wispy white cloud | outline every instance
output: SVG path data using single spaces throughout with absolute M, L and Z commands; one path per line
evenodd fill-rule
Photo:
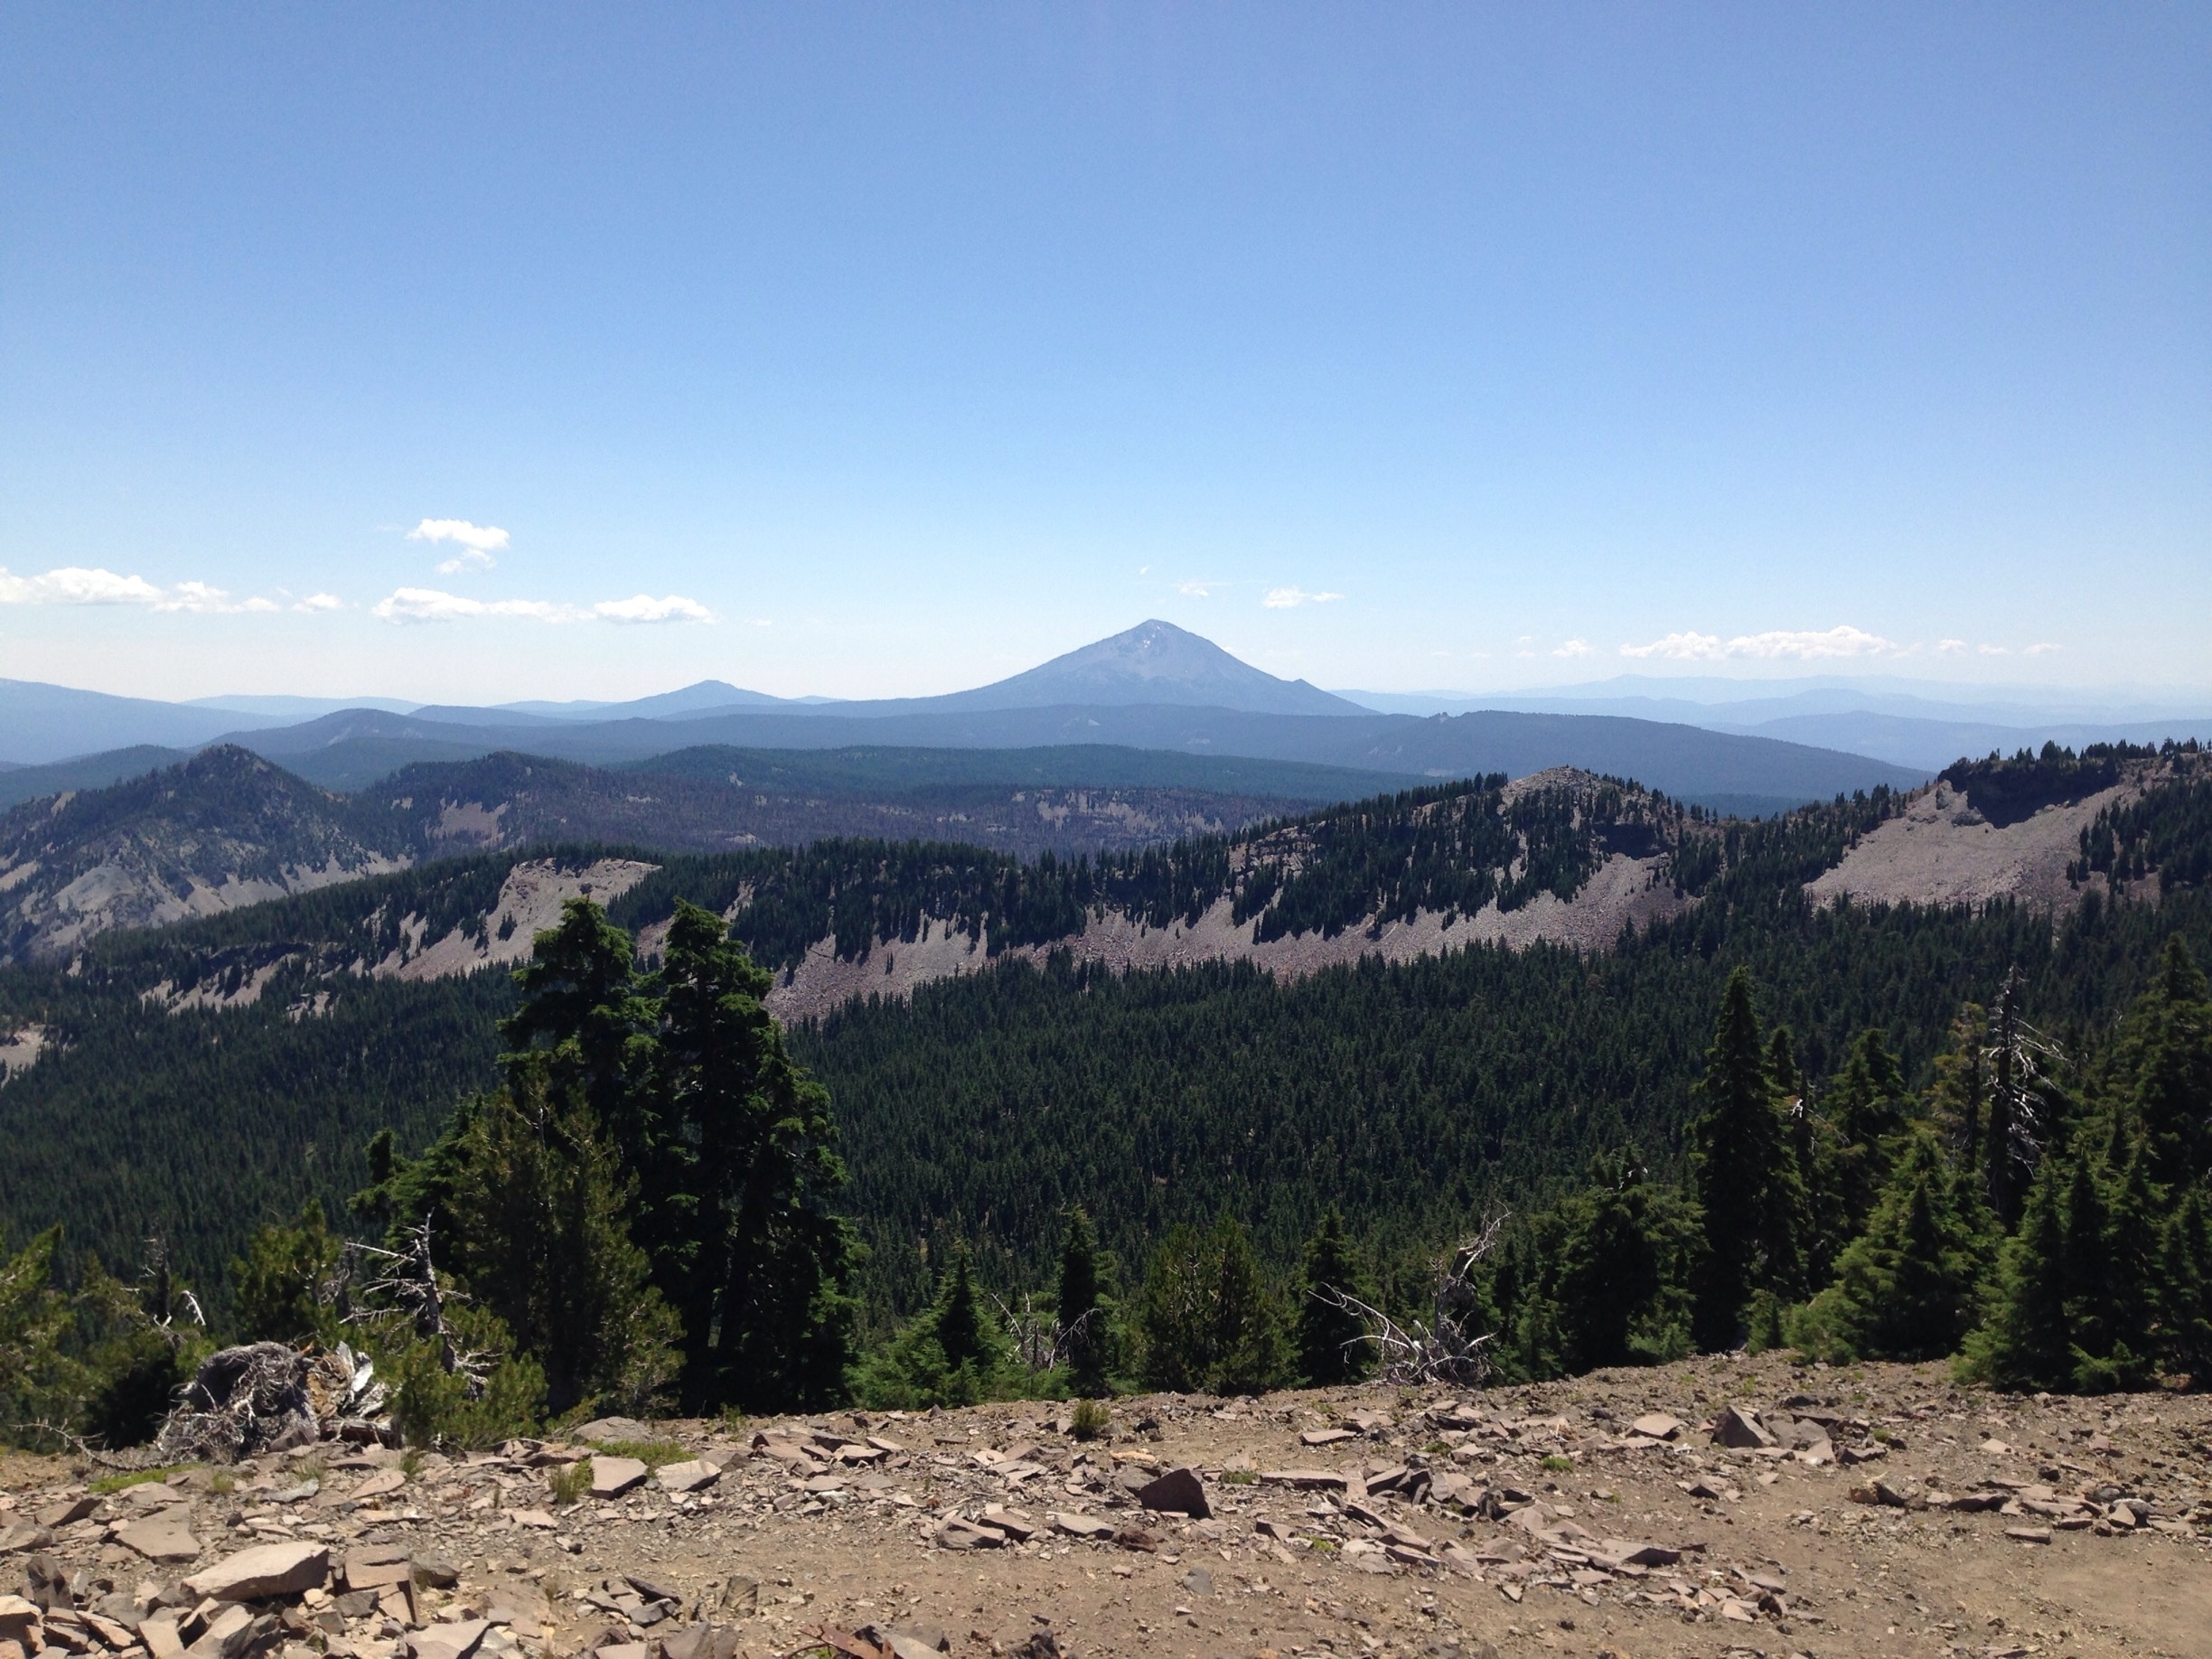
M 1308 592 L 1294 586 L 1270 589 L 1262 597 L 1263 607 L 1275 609 L 1296 608 L 1308 604 L 1324 604 L 1340 600 L 1345 595 L 1333 592 Z
M 296 611 L 313 613 L 328 613 L 344 609 L 344 602 L 336 595 L 324 592 L 318 592 L 295 601 L 291 608 Z
M 1775 631 L 1739 636 L 1723 642 L 1719 636 L 1691 632 L 1674 633 L 1645 644 L 1624 644 L 1619 650 L 1622 656 L 1636 659 L 1656 658 L 1677 661 L 1714 661 L 1731 658 L 1812 661 L 1876 656 L 1901 652 L 1904 648 L 1883 637 L 1847 624 L 1823 631 Z
M 598 602 L 592 609 L 604 620 L 623 623 L 655 623 L 679 622 L 712 623 L 715 616 L 706 606 L 689 597 L 671 595 L 657 598 L 641 593 L 627 599 Z
M 1551 653 L 1561 658 L 1582 658 L 1593 655 L 1593 649 L 1587 641 L 1577 638 L 1566 640 Z
M 527 599 L 482 600 L 434 589 L 403 586 L 371 607 L 370 614 L 380 619 L 398 623 L 438 623 L 482 619 L 513 619 L 558 624 L 595 621 L 629 624 L 680 622 L 709 623 L 715 621 L 712 612 L 694 599 L 673 595 L 657 598 L 643 593 L 626 599 L 603 601 L 588 608 L 567 603 Z
M 186 581 L 164 589 L 137 575 L 123 576 L 101 567 L 64 567 L 34 576 L 16 576 L 0 567 L 0 604 L 31 605 L 134 605 L 164 613 L 228 614 L 274 612 L 282 607 L 264 597 L 238 598 L 202 581 Z
M 456 556 L 441 562 L 436 567 L 440 574 L 453 575 L 469 568 L 490 568 L 496 563 L 493 554 L 510 546 L 510 532 L 501 527 L 477 525 L 466 520 L 424 518 L 406 539 L 435 544 L 450 543 L 461 549 Z
M 1953 655 L 1963 653 L 1967 648 L 1968 642 L 1961 639 L 1946 638 L 1937 642 L 1936 649 L 1939 654 Z
M 1978 654 L 1984 656 L 2004 656 L 2011 654 L 2009 648 L 1998 644 L 1983 643 L 1976 647 Z
M 1185 596 L 1199 598 L 1210 597 L 1211 584 L 1201 581 L 1184 581 L 1176 584 L 1176 592 Z
M 548 623 L 565 623 L 587 619 L 592 614 L 573 605 L 532 600 L 483 601 L 432 589 L 402 586 L 370 608 L 372 616 L 396 623 L 431 623 L 489 617 L 516 618 Z
M 164 591 L 139 576 L 121 576 L 103 568 L 66 567 L 35 576 L 14 576 L 0 567 L 0 605 L 137 605 L 154 606 L 164 602 Z
M 2062 645 L 2054 642 L 2037 642 L 2026 647 L 2023 654 L 2029 656 L 2037 656 L 2058 651 L 2063 649 Z

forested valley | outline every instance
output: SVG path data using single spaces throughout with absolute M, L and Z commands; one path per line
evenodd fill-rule
M 2094 1391 L 2212 1374 L 2212 926 L 2201 781 L 2161 792 L 2084 831 L 2074 908 L 1813 905 L 1798 888 L 1894 809 L 1872 797 L 1759 822 L 1713 821 L 1626 786 L 1598 813 L 1484 780 L 1324 813 L 1268 830 L 1280 858 L 1228 837 L 1093 861 L 1018 860 L 846 842 L 799 853 L 669 861 L 607 908 L 576 900 L 521 970 L 420 982 L 342 969 L 484 917 L 511 859 L 430 867 L 89 949 L 72 968 L 0 976 L 0 1013 L 54 1046 L 0 1090 L 0 1211 L 12 1234 L 0 1289 L 0 1420 L 127 1440 L 198 1353 L 220 1337 L 319 1338 L 380 1332 L 413 1434 L 481 1440 L 588 1409 L 765 1410 L 856 1398 L 881 1407 L 1139 1386 L 1232 1392 L 1354 1375 L 1397 1341 L 1446 1326 L 1482 1337 L 1465 1362 L 1504 1382 L 1747 1345 L 1827 1358 L 1944 1356 L 2005 1387 Z M 825 933 L 856 953 L 930 915 L 1047 945 L 1101 897 L 1173 916 L 1228 892 L 1242 923 L 1317 931 L 1575 887 L 1613 839 L 1642 830 L 1692 905 L 1599 951 L 1484 946 L 1282 979 L 1234 962 L 1122 975 L 1046 953 L 782 1029 L 762 1007 L 779 970 Z M 376 1301 L 362 1249 L 419 1262 L 482 1367 L 458 1375 L 436 1359 L 454 1346 Z M 2093 785 L 2096 753 L 1983 764 L 1959 781 L 2001 812 Z M 177 1008 L 153 989 L 259 975 L 256 998 Z

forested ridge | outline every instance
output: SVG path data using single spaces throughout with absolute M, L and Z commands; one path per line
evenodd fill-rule
M 1290 895 L 1306 927 L 1467 901 L 1469 873 L 1572 885 L 1596 857 L 1671 849 L 1697 904 L 1605 952 L 1495 946 L 1279 981 L 1245 965 L 1114 975 L 1047 957 L 871 1001 L 792 1031 L 791 1058 L 827 1088 L 820 1142 L 839 1159 L 809 1203 L 851 1215 L 866 1258 L 820 1244 L 809 1270 L 854 1300 L 848 1330 L 884 1333 L 922 1310 L 865 1368 L 864 1393 L 939 1398 L 964 1364 L 914 1337 L 942 1324 L 948 1294 L 1045 1292 L 1050 1301 L 1079 1205 L 1122 1335 L 1099 1364 L 1136 1376 L 1183 1341 L 1176 1374 L 1216 1383 L 1292 1375 L 1289 1351 L 1176 1338 L 1158 1323 L 1191 1284 L 1251 1280 L 1277 1298 L 1335 1224 L 1331 1247 L 1383 1302 L 1418 1303 L 1421 1262 L 1486 1213 L 1519 1216 L 1484 1281 L 1502 1357 L 1529 1375 L 1598 1352 L 1651 1355 L 1720 1331 L 1873 1352 L 1825 1276 L 1877 1273 L 1851 1253 L 1884 1215 L 1960 1229 L 1956 1322 L 2030 1271 L 2010 1230 L 2054 1215 L 2043 1241 L 2085 1259 L 2115 1214 L 2183 1252 L 2198 1152 L 2163 1153 L 2154 1178 L 2145 1146 L 2146 1021 L 2184 1045 L 2179 1078 L 2159 1110 L 2189 1123 L 2212 1106 L 2188 1060 L 2212 897 L 2189 876 L 2094 889 L 2067 915 L 1902 905 L 1814 907 L 1795 890 L 1894 808 L 1870 797 L 1762 822 L 1718 821 L 1602 780 L 1505 800 L 1500 779 L 1414 792 L 1074 869 L 934 847 L 832 844 L 799 854 L 670 860 L 592 927 L 698 917 L 680 951 L 631 966 L 628 942 L 599 945 L 595 993 L 651 1039 L 596 1118 L 620 1149 L 704 1049 L 669 979 L 723 982 L 756 1032 L 766 978 L 792 942 L 834 932 L 850 950 L 947 916 L 993 933 L 1101 895 L 1182 915 L 1230 896 L 1261 925 Z M 42 1026 L 50 1052 L 0 1090 L 0 1213 L 12 1238 L 67 1223 L 62 1272 L 94 1257 L 123 1270 L 162 1241 L 222 1321 L 234 1316 L 231 1260 L 305 1200 L 336 1223 L 362 1191 L 433 1193 L 390 1184 L 536 1074 L 498 1060 L 532 1029 L 557 1059 L 598 1017 L 586 998 L 501 1033 L 498 1022 L 530 1006 L 503 972 L 413 984 L 358 970 L 389 946 L 482 923 L 511 857 L 411 870 L 87 950 L 73 971 L 0 973 L 0 1019 Z M 1757 1250 L 1756 1283 L 1697 1279 L 1712 1204 L 1715 1054 L 1735 1053 L 1738 1111 L 1799 1141 L 1772 1204 L 1783 1242 Z M 1964 1056 L 2001 1007 L 2036 1037 L 2042 1113 L 2034 1158 L 1983 1169 L 2003 1133 L 1954 1122 Z M 1650 1282 L 1617 1331 L 1591 1331 L 1572 1317 L 1595 1229 L 1629 1241 Z M 2111 837 L 2193 871 L 2202 809 L 2186 789 Z M 144 993 L 210 972 L 275 971 L 253 1002 L 170 1012 Z M 672 1308 L 696 1245 L 641 1243 Z M 2173 1364 L 2094 1336 L 2095 1368 Z M 653 1160 L 695 1143 L 639 1128 L 650 1197 Z M 1969 1171 L 1995 1222 L 1959 1207 Z M 719 904 L 743 895 L 729 945 L 720 942 Z

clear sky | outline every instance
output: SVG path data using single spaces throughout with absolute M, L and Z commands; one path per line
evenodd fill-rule
M 1333 686 L 1486 689 L 1633 672 L 1853 672 L 2058 682 L 2212 683 L 2212 8 L 2198 5 L 7 5 L 0 117 L 0 674 L 171 698 L 242 690 L 468 698 L 638 695 L 710 675 L 778 693 L 914 694 L 977 684 L 1155 614 L 1201 632 L 1262 667 Z

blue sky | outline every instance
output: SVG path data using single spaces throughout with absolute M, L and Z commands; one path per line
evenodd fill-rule
M 1893 674 L 1977 680 L 2212 685 L 2212 11 L 2200 6 L 11 6 L 0 101 L 0 673 L 162 697 L 267 690 L 464 698 L 636 695 L 711 675 L 779 693 L 914 694 L 979 683 L 1155 614 L 1202 632 L 1262 667 L 1333 686 L 1490 689 L 1635 672 Z

